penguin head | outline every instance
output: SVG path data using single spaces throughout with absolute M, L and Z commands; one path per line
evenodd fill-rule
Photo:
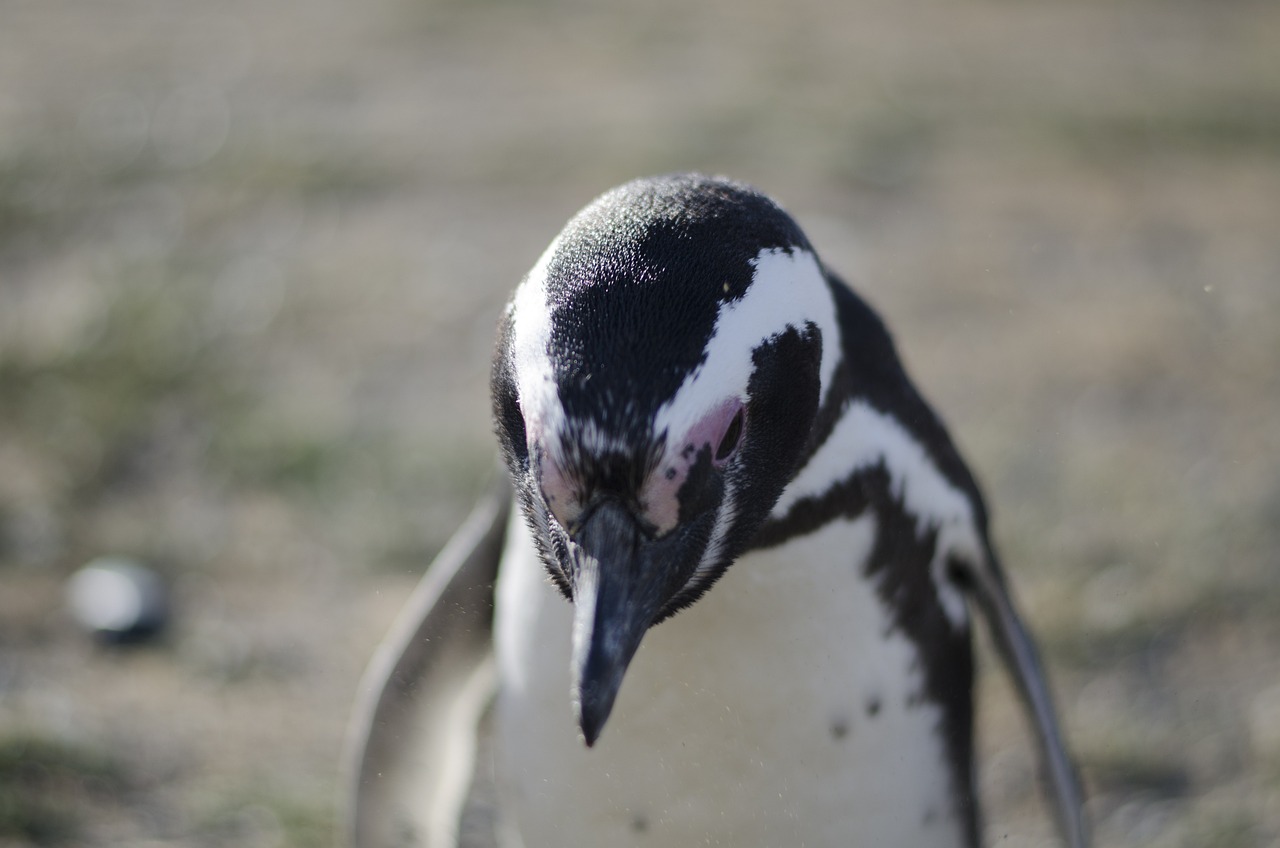
M 648 628 L 697 600 L 744 550 L 807 453 L 821 400 L 839 358 L 834 302 L 824 271 L 796 223 L 772 201 L 747 186 L 695 174 L 637 180 L 600 196 L 569 222 L 517 289 L 500 325 L 492 378 L 495 424 L 523 511 L 551 579 L 575 605 L 572 661 L 576 715 L 588 746 L 594 742 L 611 710 L 628 665 Z

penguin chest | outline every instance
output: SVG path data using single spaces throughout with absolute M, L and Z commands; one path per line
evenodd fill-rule
M 505 825 L 522 848 L 565 846 L 915 846 L 966 845 L 966 786 L 956 786 L 943 737 L 942 706 L 923 697 L 922 663 L 915 643 L 893 629 L 888 610 L 860 569 L 874 544 L 875 520 L 865 517 L 837 522 L 777 549 L 745 555 L 695 605 L 649 631 L 629 669 L 611 716 L 594 748 L 585 748 L 574 723 L 570 698 L 571 607 L 549 586 L 521 521 L 514 522 L 497 594 L 496 642 L 500 680 L 496 717 L 497 769 Z

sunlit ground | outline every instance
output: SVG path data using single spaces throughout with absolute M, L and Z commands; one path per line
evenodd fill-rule
M 1087 785 L 1101 846 L 1266 846 L 1280 841 L 1280 8 L 1265 2 L 878 2 L 539 3 L 48 3 L 8 0 L 0 19 L 0 845 L 328 846 L 333 842 L 339 744 L 361 666 L 420 571 L 466 512 L 493 467 L 485 387 L 492 326 L 506 294 L 570 214 L 605 187 L 642 174 L 696 168 L 753 181 L 789 207 L 823 255 L 885 313 L 919 382 L 942 412 L 985 484 L 1004 557 L 1046 653 Z M 64 610 L 64 582 L 82 564 L 102 554 L 129 555 L 159 571 L 174 589 L 173 625 L 158 642 L 121 648 L 96 646 Z M 989 844 L 1055 845 L 1036 790 L 1030 744 L 988 650 L 982 727 Z

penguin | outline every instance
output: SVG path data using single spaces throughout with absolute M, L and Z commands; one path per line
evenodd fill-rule
M 984 497 L 937 414 L 914 388 L 881 317 L 823 262 L 795 221 L 764 193 L 729 179 L 681 174 L 635 180 L 601 195 L 572 218 L 516 289 L 499 322 L 491 379 L 494 424 L 506 474 L 430 568 L 365 673 L 350 736 L 348 838 L 358 847 L 456 845 L 482 736 L 491 750 L 501 848 L 754 846 L 979 846 L 983 824 L 975 782 L 973 616 L 984 618 L 1032 723 L 1062 842 L 1072 848 L 1089 844 L 1081 790 L 1033 639 L 1019 615 L 991 541 Z

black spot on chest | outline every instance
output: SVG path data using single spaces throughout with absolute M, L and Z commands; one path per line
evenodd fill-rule
M 972 787 L 973 664 L 968 626 L 955 626 L 945 612 L 931 568 L 938 545 L 938 528 L 924 525 L 905 507 L 901 495 L 894 490 L 888 468 L 882 463 L 855 471 L 819 495 L 798 500 L 786 516 L 767 522 L 753 540 L 756 547 L 773 547 L 820 528 L 834 520 L 851 519 L 870 514 L 875 519 L 876 533 L 873 549 L 852 578 L 870 580 L 891 618 L 885 634 L 902 633 L 915 648 L 911 671 L 919 673 L 923 685 L 899 703 L 885 704 L 881 693 L 870 693 L 863 705 L 866 716 L 873 720 L 887 708 L 909 710 L 936 704 L 942 711 L 939 729 L 967 831 L 977 833 L 977 814 Z

